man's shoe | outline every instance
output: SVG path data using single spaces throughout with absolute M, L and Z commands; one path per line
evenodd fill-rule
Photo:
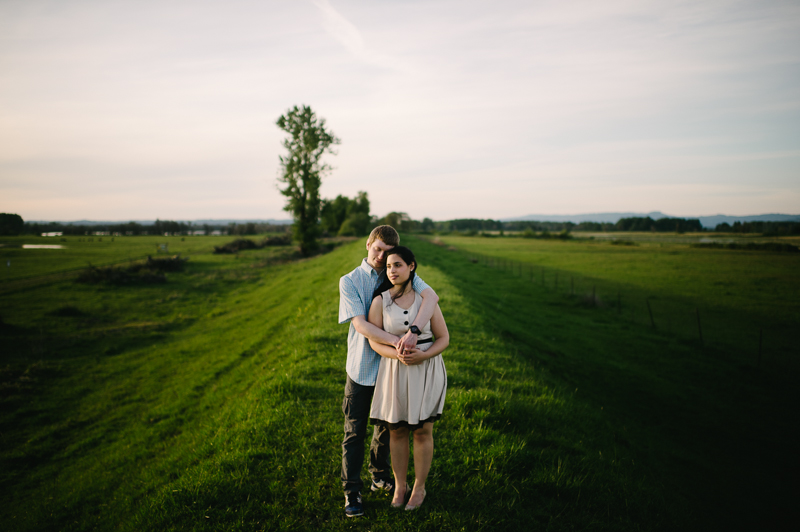
M 349 493 L 345 495 L 345 512 L 347 517 L 355 517 L 364 515 L 362 500 L 360 493 Z
M 374 492 L 381 490 L 385 491 L 390 495 L 394 495 L 395 486 L 395 482 L 392 478 L 384 480 L 372 480 L 371 491 Z

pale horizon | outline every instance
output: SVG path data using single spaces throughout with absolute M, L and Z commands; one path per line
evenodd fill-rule
M 800 195 L 800 5 L 792 1 L 594 2 L 452 1 L 295 1 L 169 2 L 76 0 L 68 3 L 32 0 L 0 2 L 0 212 L 17 213 L 27 220 L 100 220 L 289 219 L 276 183 L 282 134 L 274 122 L 293 105 L 309 105 L 343 143 L 326 160 L 335 170 L 323 178 L 322 197 L 368 192 L 374 214 L 406 211 L 413 219 L 510 218 L 538 214 L 562 217 L 571 213 L 660 212 L 679 217 L 796 213 Z

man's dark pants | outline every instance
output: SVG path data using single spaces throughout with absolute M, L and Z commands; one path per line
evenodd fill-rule
M 341 477 L 345 494 L 361 492 L 363 485 L 361 474 L 364 456 L 364 443 L 366 436 L 370 410 L 375 386 L 364 386 L 352 381 L 348 375 L 342 409 L 345 417 L 344 426 L 344 439 L 342 445 L 342 470 Z M 387 428 L 375 425 L 373 432 L 373 436 L 370 448 L 370 461 L 369 470 L 374 480 L 378 481 L 391 479 L 389 432 Z

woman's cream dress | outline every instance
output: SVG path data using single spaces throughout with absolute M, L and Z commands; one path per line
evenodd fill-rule
M 417 365 L 407 366 L 395 359 L 381 358 L 370 414 L 373 423 L 389 424 L 390 428 L 401 427 L 420 428 L 423 423 L 435 421 L 441 417 L 445 399 L 447 384 L 445 366 L 441 355 L 436 355 Z M 392 302 L 389 290 L 382 293 L 383 313 L 383 329 L 397 336 L 402 336 L 406 333 L 416 317 L 422 302 L 422 297 L 415 291 L 415 300 L 409 309 L 404 309 Z M 430 321 L 421 330 L 417 347 L 425 352 L 433 343 L 418 343 L 432 337 Z

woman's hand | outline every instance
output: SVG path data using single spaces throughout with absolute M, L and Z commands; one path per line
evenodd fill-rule
M 418 365 L 428 358 L 422 350 L 416 348 L 409 350 L 405 350 L 401 353 L 398 353 L 398 360 L 404 364 L 408 366 Z

